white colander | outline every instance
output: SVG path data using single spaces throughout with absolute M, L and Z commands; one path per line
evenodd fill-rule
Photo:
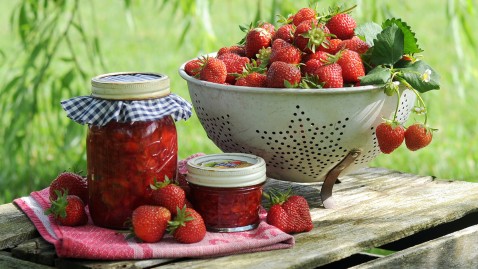
M 224 152 L 236 152 L 253 154 L 261 157 L 267 162 L 267 177 L 294 182 L 314 182 L 323 181 L 329 172 L 340 163 L 351 151 L 358 150 L 360 155 L 347 165 L 340 175 L 344 175 L 364 167 L 380 153 L 375 135 L 376 126 L 386 118 L 391 118 L 398 102 L 396 95 L 391 97 L 386 95 L 381 86 L 366 86 L 332 89 L 283 89 L 243 87 L 217 84 L 199 80 L 185 74 L 184 65 L 179 70 L 180 76 L 187 81 L 190 96 L 197 115 L 209 138 Z M 411 90 L 401 89 L 401 94 L 398 119 L 401 123 L 405 122 L 408 118 L 416 98 Z

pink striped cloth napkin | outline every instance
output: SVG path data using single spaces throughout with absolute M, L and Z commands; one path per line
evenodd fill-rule
M 42 212 L 50 206 L 48 188 L 39 191 L 32 192 L 30 196 L 19 198 L 14 201 L 23 211 L 33 223 L 43 238 L 54 245 L 58 256 L 63 257 L 107 260 L 130 259 L 202 257 L 211 257 L 278 249 L 291 248 L 295 244 L 294 237 L 265 222 L 266 210 L 260 211 L 261 221 L 258 228 L 250 231 L 231 233 L 216 233 L 208 232 L 202 241 L 192 244 L 182 244 L 177 242 L 168 234 L 158 243 L 139 243 L 133 238 L 126 239 L 126 234 L 113 230 L 94 226 L 90 219 L 87 225 L 78 227 L 58 226 L 51 216 L 47 216 Z

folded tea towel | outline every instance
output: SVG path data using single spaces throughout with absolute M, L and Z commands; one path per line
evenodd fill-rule
M 159 243 L 144 243 L 138 242 L 133 238 L 128 238 L 124 232 L 103 228 L 93 225 L 90 218 L 87 226 L 71 227 L 58 225 L 51 216 L 44 215 L 44 210 L 50 206 L 48 188 L 39 191 L 32 192 L 30 196 L 19 198 L 14 201 L 31 220 L 43 238 L 54 245 L 58 256 L 62 257 L 107 260 L 130 259 L 202 257 L 210 257 L 287 248 L 291 247 L 295 244 L 294 237 L 265 222 L 266 210 L 260 210 L 261 222 L 257 228 L 249 231 L 230 233 L 218 233 L 208 232 L 202 241 L 192 244 L 182 244 L 177 242 L 167 233 Z

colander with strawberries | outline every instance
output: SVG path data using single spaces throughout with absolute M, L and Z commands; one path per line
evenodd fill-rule
M 367 166 L 380 152 L 390 153 L 405 141 L 410 150 L 416 150 L 427 145 L 431 140 L 431 128 L 426 127 L 427 116 L 425 104 L 419 94 L 439 87 L 438 74 L 421 59 L 413 56 L 421 51 L 414 34 L 406 23 L 398 19 L 388 19 L 381 25 L 370 23 L 358 26 L 349 14 L 351 9 L 329 9 L 329 13 L 322 14 L 310 8 L 303 8 L 276 26 L 262 22 L 245 30 L 244 43 L 222 48 L 217 52 L 188 61 L 181 66 L 179 72 L 182 78 L 186 80 L 195 111 L 209 138 L 224 152 L 237 152 L 253 154 L 261 157 L 267 162 L 267 176 L 280 180 L 309 183 L 323 181 L 322 202 L 330 196 L 332 187 L 338 176 L 347 174 Z M 424 115 L 424 123 L 415 123 L 413 132 L 406 132 L 404 125 L 412 111 Z

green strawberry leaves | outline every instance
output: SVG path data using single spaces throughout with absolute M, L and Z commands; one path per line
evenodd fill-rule
M 440 77 L 438 73 L 431 68 L 428 64 L 421 60 L 419 60 L 404 66 L 401 68 L 397 68 L 399 78 L 402 78 L 415 89 L 420 92 L 423 93 L 430 90 L 439 89 L 440 85 L 439 81 Z
M 404 35 L 402 31 L 396 25 L 392 25 L 382 30 L 381 34 L 380 32 L 374 41 L 374 45 L 371 58 L 370 60 L 372 65 L 392 65 L 401 59 L 404 54 Z
M 363 57 L 364 63 L 370 70 L 366 76 L 361 77 L 361 85 L 385 84 L 394 81 L 399 81 L 406 86 L 414 89 L 422 93 L 431 90 L 440 89 L 439 81 L 440 77 L 427 63 L 422 60 L 404 60 L 404 55 L 412 55 L 423 51 L 418 44 L 415 34 L 407 24 L 399 19 L 393 18 L 385 21 L 380 25 L 373 23 L 367 23 L 356 28 L 355 31 L 366 43 L 371 45 L 371 49 Z
M 394 26 L 396 26 L 400 29 L 404 36 L 404 54 L 410 54 L 419 53 L 423 51 L 423 50 L 419 48 L 417 40 L 415 36 L 415 34 L 411 29 L 409 25 L 408 25 L 400 19 L 393 18 L 385 21 L 382 25 L 384 29 L 390 26 L 396 25 Z

